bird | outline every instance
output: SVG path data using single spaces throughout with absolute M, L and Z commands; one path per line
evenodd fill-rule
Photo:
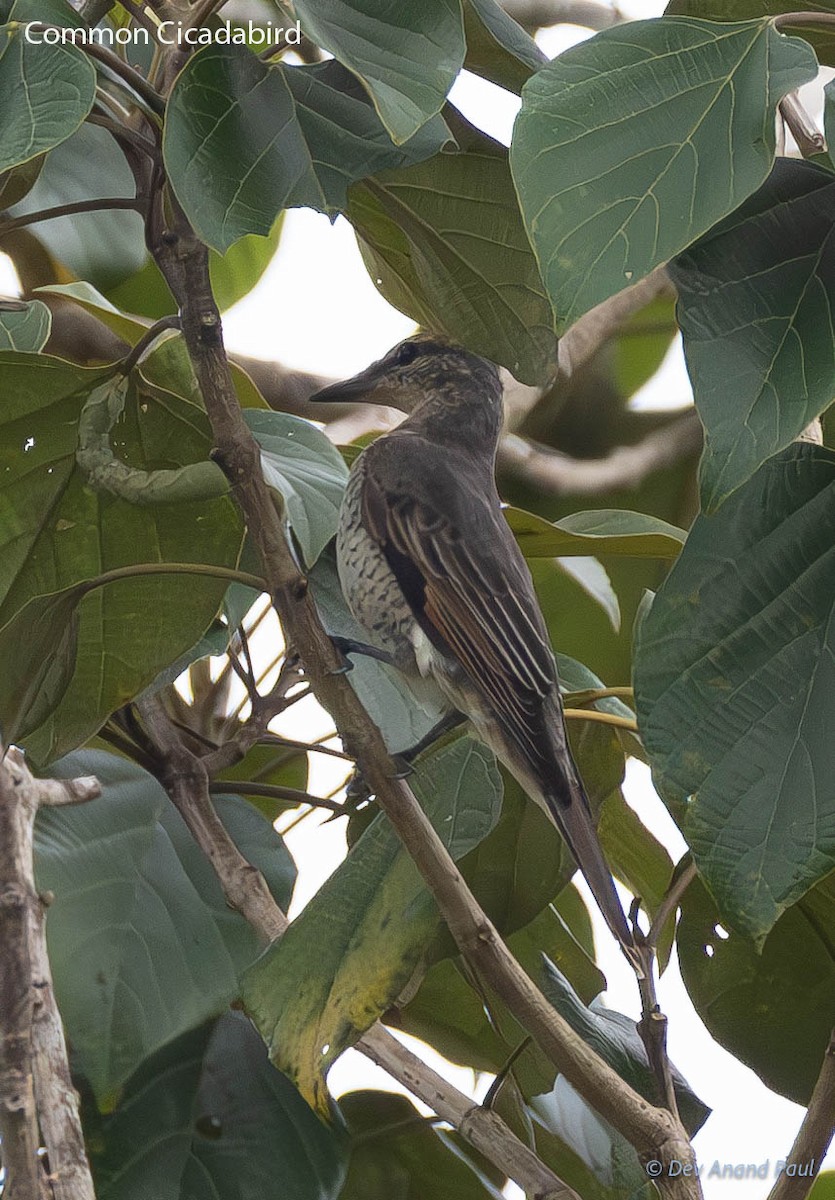
M 533 800 L 551 817 L 586 880 L 608 926 L 634 966 L 637 962 L 634 939 L 599 843 L 588 797 L 568 744 L 555 657 L 530 572 L 505 518 L 495 479 L 495 460 L 503 419 L 503 389 L 497 365 L 439 335 L 420 333 L 405 340 L 353 378 L 327 386 L 310 398 L 318 402 L 369 402 L 394 407 L 408 414 L 403 422 L 365 448 L 352 465 L 341 506 L 336 537 L 337 570 L 347 606 L 377 653 L 413 679 L 433 680 L 453 712 L 461 713 Z

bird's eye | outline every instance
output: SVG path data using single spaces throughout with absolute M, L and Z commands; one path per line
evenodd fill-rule
M 406 341 L 400 346 L 397 352 L 397 362 L 399 366 L 407 365 L 413 361 L 417 355 L 419 348 L 415 343 Z

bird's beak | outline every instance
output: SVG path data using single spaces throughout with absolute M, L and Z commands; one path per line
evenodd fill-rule
M 346 403 L 350 402 L 389 403 L 374 393 L 381 389 L 380 385 L 383 381 L 377 363 L 373 365 L 350 379 L 329 385 L 313 394 L 309 399 L 315 403 Z

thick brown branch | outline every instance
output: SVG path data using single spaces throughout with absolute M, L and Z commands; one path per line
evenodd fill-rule
M 99 795 L 99 785 L 93 778 L 59 781 L 34 780 L 19 752 L 12 747 L 3 759 L 0 746 L 0 848 L 3 856 L 0 868 L 0 944 L 4 948 L 0 965 L 0 1062 L 0 1126 L 7 1191 L 17 1200 L 95 1200 L 83 1139 L 76 1095 L 72 1086 L 61 1020 L 55 1005 L 45 939 L 43 904 L 35 889 L 33 857 L 34 822 L 39 807 L 80 803 Z M 37 1153 L 43 1139 L 51 1172 L 47 1179 Z
M 814 1088 L 810 1103 L 787 1160 L 787 1167 L 801 1168 L 803 1174 L 789 1173 L 787 1168 L 779 1175 L 769 1195 L 768 1200 L 804 1200 L 814 1182 L 835 1132 L 835 1033 L 834 1029 L 827 1047 L 819 1076 Z
M 620 446 L 604 459 L 576 459 L 545 447 L 537 446 L 514 434 L 505 437 L 500 445 L 498 457 L 499 468 L 517 475 L 532 486 L 555 495 L 592 496 L 615 490 L 633 490 L 653 472 L 672 466 L 683 459 L 696 455 L 702 446 L 702 429 L 695 409 L 687 409 L 681 415 L 650 434 L 635 446 Z
M 692 1160 L 692 1151 L 683 1131 L 669 1114 L 653 1107 L 631 1089 L 559 1017 L 517 963 L 475 901 L 437 833 L 403 781 L 399 780 L 378 729 L 371 722 L 348 681 L 339 672 L 339 656 L 322 626 L 307 584 L 286 542 L 279 517 L 261 472 L 259 449 L 245 423 L 237 403 L 223 347 L 220 319 L 209 285 L 207 254 L 181 213 L 176 215 L 174 227 L 152 231 L 149 244 L 181 309 L 183 333 L 214 432 L 216 459 L 227 474 L 259 554 L 288 643 L 298 651 L 318 698 L 331 713 L 346 745 L 427 883 L 459 947 L 470 962 L 512 1009 L 521 1023 L 578 1091 L 647 1158 Z M 658 1183 L 666 1195 L 698 1196 L 698 1180 L 662 1177 Z

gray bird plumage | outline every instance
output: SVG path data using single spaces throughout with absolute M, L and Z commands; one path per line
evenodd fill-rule
M 372 642 L 409 675 L 433 678 L 452 706 L 469 718 L 478 736 L 490 746 L 527 791 L 552 817 L 584 874 L 613 933 L 629 954 L 634 942 L 598 842 L 586 794 L 568 746 L 555 660 L 529 571 L 502 512 L 494 476 L 495 455 L 502 422 L 502 387 L 492 363 L 439 339 L 421 335 L 403 343 L 352 380 L 325 389 L 315 398 L 332 401 L 354 399 L 393 405 L 410 414 L 404 423 L 369 446 L 354 463 L 342 506 L 337 537 L 337 557 L 340 579 L 349 608 Z

